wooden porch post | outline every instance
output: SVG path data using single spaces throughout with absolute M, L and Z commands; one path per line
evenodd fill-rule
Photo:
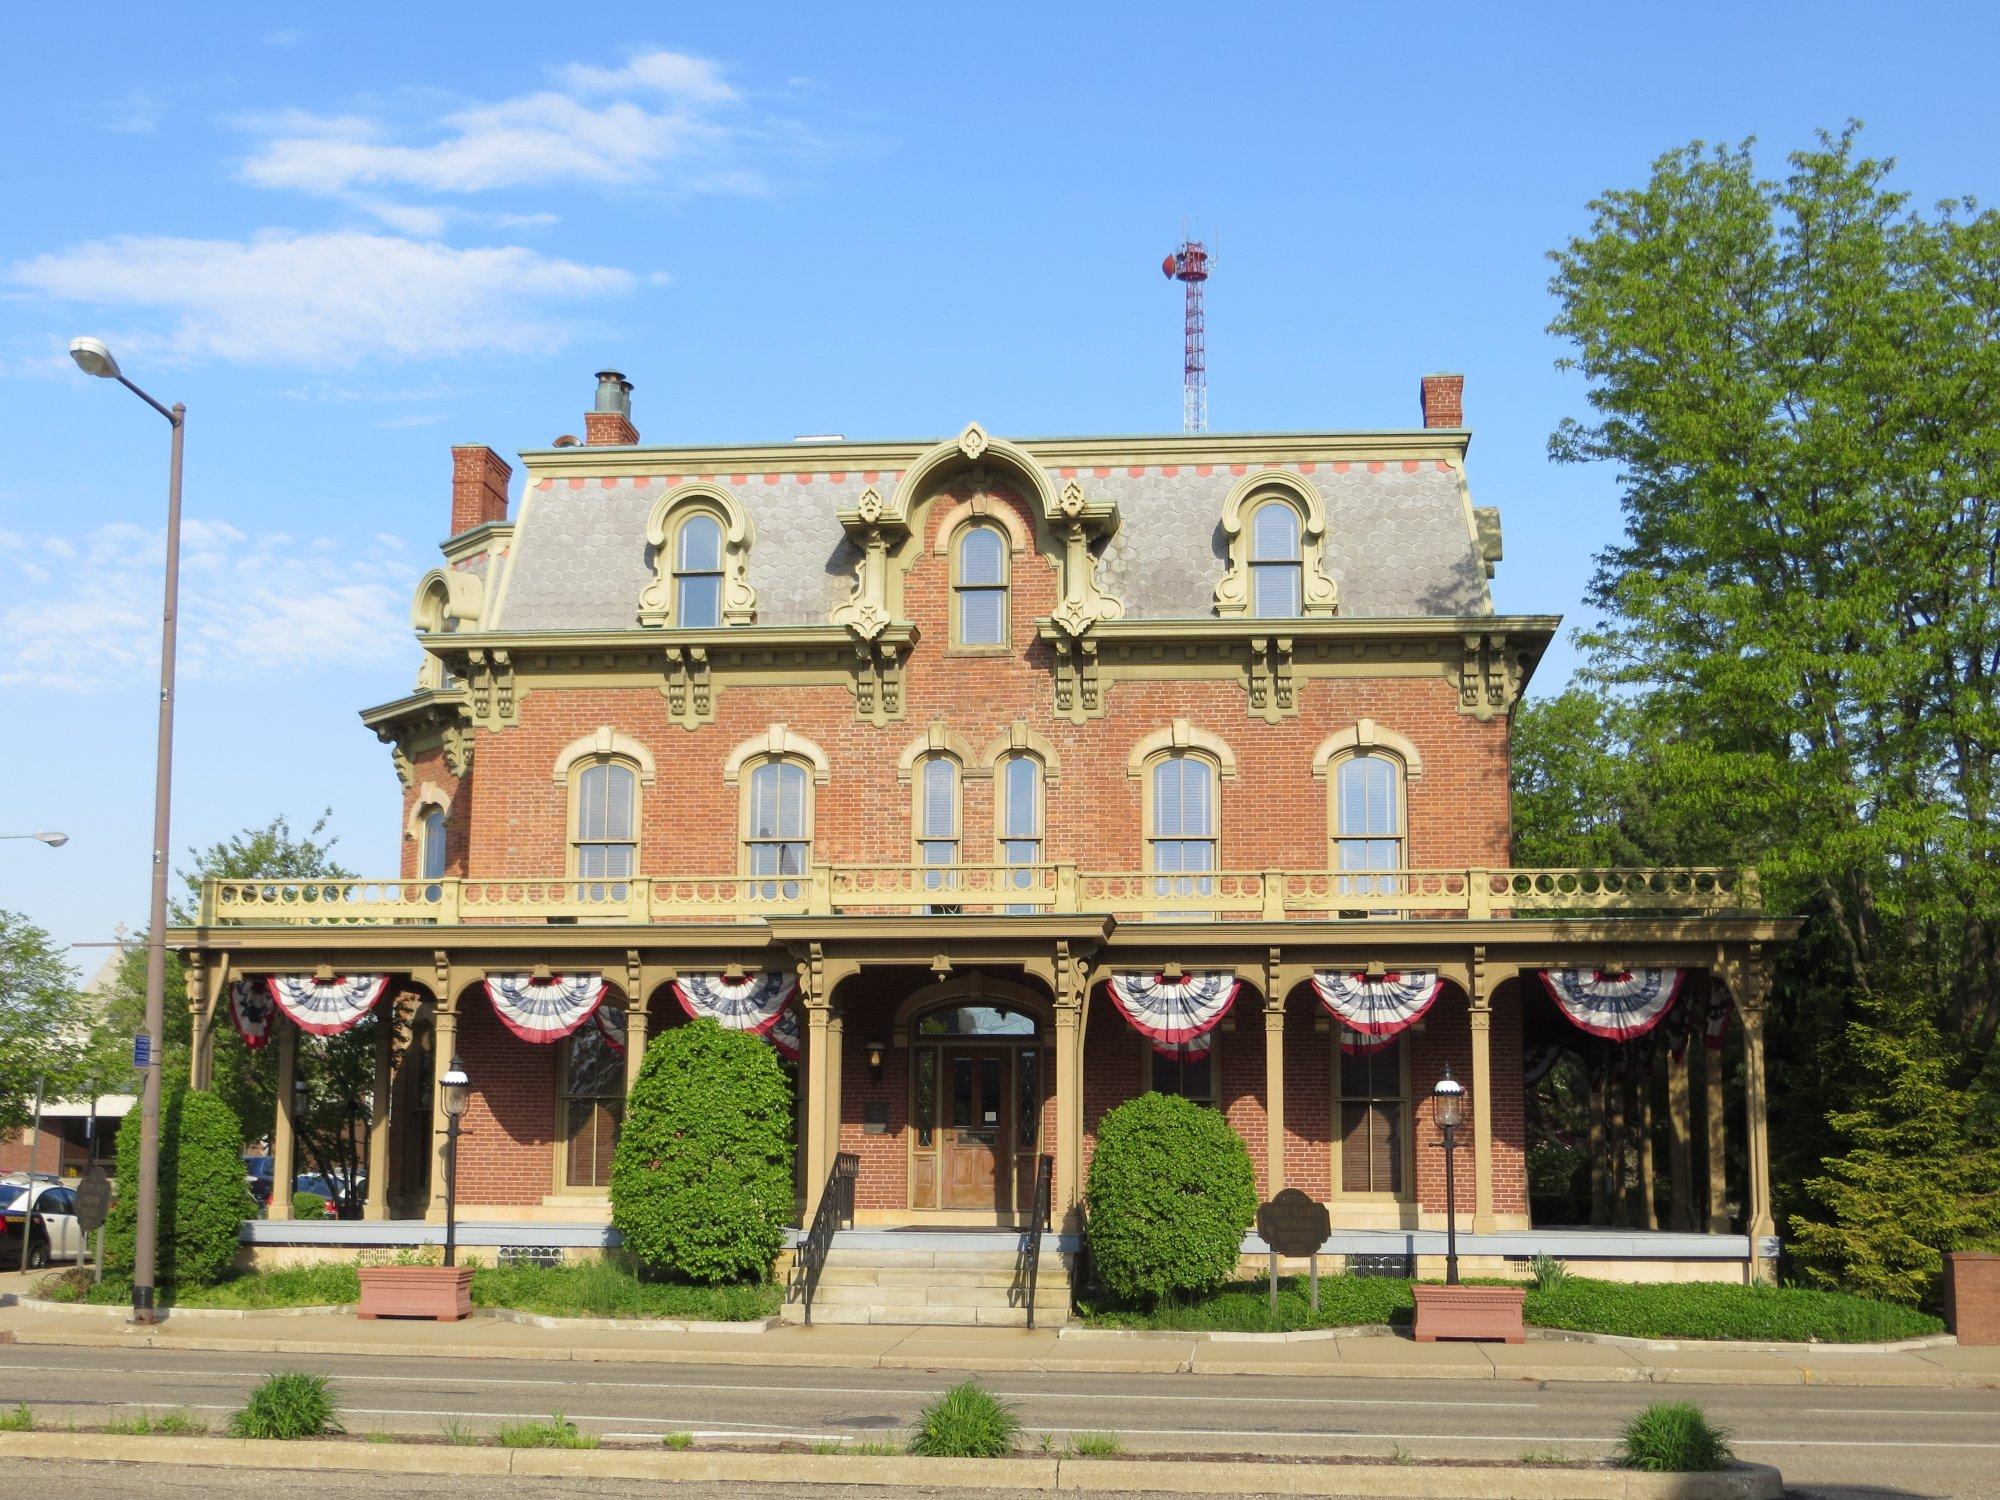
M 1671 1194 L 1669 1226 L 1674 1232 L 1691 1232 L 1694 1228 L 1691 1149 L 1690 1051 L 1702 1045 L 1698 1038 L 1691 1037 L 1677 1057 L 1670 1053 L 1667 1085 L 1668 1101 Z
M 441 1083 L 456 1052 L 456 978 L 445 993 L 438 996 L 434 1012 L 430 1200 L 426 1218 L 442 1223 L 446 1213 L 445 1163 L 447 1127 Z
M 824 1130 L 825 1134 L 824 1161 L 825 1172 L 831 1172 L 835 1157 L 840 1149 L 843 1082 L 844 1016 L 830 1011 L 826 1028 L 827 1051 Z
M 1285 1186 L 1286 1099 L 1285 1095 L 1284 998 L 1281 992 L 1275 1001 L 1268 999 L 1264 1011 L 1266 1088 L 1266 1199 L 1274 1198 Z
M 1618 1228 L 1630 1228 L 1630 1203 L 1625 1171 L 1628 1078 L 1617 1077 L 1614 1065 L 1607 1079 L 1608 1196 L 1611 1223 Z
M 803 1116 L 805 1143 L 805 1170 L 803 1223 L 811 1226 L 832 1163 L 826 1140 L 830 1012 L 822 996 L 809 996 L 806 1005 L 806 1098 Z
M 1497 1231 L 1494 1198 L 1492 1123 L 1493 1117 L 1492 1076 L 1490 1048 L 1491 1008 L 1491 989 L 1486 977 L 1484 949 L 1475 950 L 1469 969 L 1471 980 L 1469 1003 L 1474 1181 L 1474 1210 L 1471 1230 L 1478 1235 Z
M 1770 983 L 1769 968 L 1755 948 L 1739 966 L 1731 988 L 1736 995 L 1743 1029 L 1748 1177 L 1745 1229 L 1751 1240 L 1752 1276 L 1758 1280 L 1772 1280 L 1774 1266 L 1758 1254 L 1760 1241 L 1775 1234 L 1770 1173 L 1764 1039 L 1765 1005 Z
M 1653 1094 L 1654 1080 L 1642 1072 L 1636 1078 L 1636 1117 L 1637 1145 L 1638 1227 L 1655 1232 L 1659 1226 L 1655 1194 L 1655 1159 Z
M 375 1043 L 373 1092 L 368 1145 L 368 1180 L 364 1217 L 370 1220 L 382 1220 L 388 1217 L 388 1193 L 393 1085 L 393 1048 L 398 1021 L 403 1013 L 403 997 L 398 995 L 377 1010 Z
M 649 1012 L 644 998 L 628 1005 L 626 1012 L 625 1093 L 629 1097 L 638 1079 L 649 1037 Z
M 1607 1163 L 1608 1151 L 1607 1124 L 1607 1101 L 1608 1075 L 1600 1070 L 1597 1059 L 1587 1061 L 1588 1074 L 1589 1126 L 1590 1220 L 1593 1226 L 1604 1227 L 1610 1224 Z
M 270 1023 L 277 1031 L 278 1053 L 276 1087 L 276 1108 L 272 1133 L 273 1189 L 266 1216 L 274 1221 L 292 1219 L 292 1189 L 295 1159 L 294 1083 L 296 1076 L 297 1027 L 274 1009 Z
M 1055 1197 L 1051 1215 L 1058 1231 L 1073 1231 L 1082 1197 L 1081 1162 L 1081 1140 L 1083 1121 L 1081 1043 L 1081 1005 L 1059 1004 L 1055 1012 L 1055 1078 L 1057 1094 L 1058 1141 L 1055 1156 Z
M 1731 1229 L 1726 1190 L 1726 1122 L 1724 1092 L 1724 1060 L 1722 1050 L 1703 1047 L 1704 1113 L 1706 1171 L 1707 1233 L 1726 1234 Z

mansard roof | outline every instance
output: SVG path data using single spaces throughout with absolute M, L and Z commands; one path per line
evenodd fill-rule
M 1464 478 L 1465 430 L 1423 429 L 1402 432 L 1019 439 L 1054 491 L 1074 479 L 1090 502 L 1115 504 L 1120 523 L 1099 558 L 1100 586 L 1124 602 L 1126 620 L 1206 618 L 1229 561 L 1223 502 L 1246 476 L 1268 468 L 1286 470 L 1317 490 L 1327 517 L 1324 568 L 1338 589 L 1338 614 L 1349 617 L 1470 617 L 1494 612 L 1487 582 L 1498 530 L 1475 517 Z M 726 487 L 748 516 L 755 539 L 748 563 L 760 626 L 821 626 L 851 591 L 858 557 L 839 519 L 871 487 L 890 505 L 924 497 L 896 495 L 897 485 L 935 442 L 839 442 L 730 447 L 580 446 L 524 451 L 525 491 L 485 627 L 510 632 L 628 629 L 634 625 L 637 599 L 654 576 L 645 535 L 649 514 L 662 495 L 695 479 Z

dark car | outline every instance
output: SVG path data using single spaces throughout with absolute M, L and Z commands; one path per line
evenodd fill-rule
M 243 1157 L 246 1186 L 259 1205 L 268 1207 L 272 1196 L 274 1184 L 274 1159 L 266 1155 Z

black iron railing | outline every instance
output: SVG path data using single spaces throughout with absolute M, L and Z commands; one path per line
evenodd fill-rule
M 859 1163 L 857 1154 L 843 1152 L 836 1155 L 808 1233 L 798 1249 L 792 1271 L 792 1298 L 802 1304 L 804 1324 L 811 1325 L 813 1300 L 836 1230 L 844 1225 L 852 1228 L 854 1212 L 854 1189 Z
M 1053 1157 L 1045 1154 L 1038 1158 L 1032 1206 L 1028 1226 L 1019 1252 L 1016 1275 L 1016 1293 L 1025 1307 L 1027 1327 L 1032 1330 L 1035 1326 L 1039 1263 L 1043 1237 L 1052 1225 L 1052 1195 Z

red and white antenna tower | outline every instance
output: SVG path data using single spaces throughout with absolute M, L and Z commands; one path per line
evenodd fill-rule
M 1162 261 L 1164 276 L 1184 283 L 1185 291 L 1183 406 L 1183 430 L 1192 433 L 1207 431 L 1207 395 L 1205 353 L 1204 285 L 1209 276 L 1212 263 L 1206 246 L 1200 241 L 1186 240 Z

